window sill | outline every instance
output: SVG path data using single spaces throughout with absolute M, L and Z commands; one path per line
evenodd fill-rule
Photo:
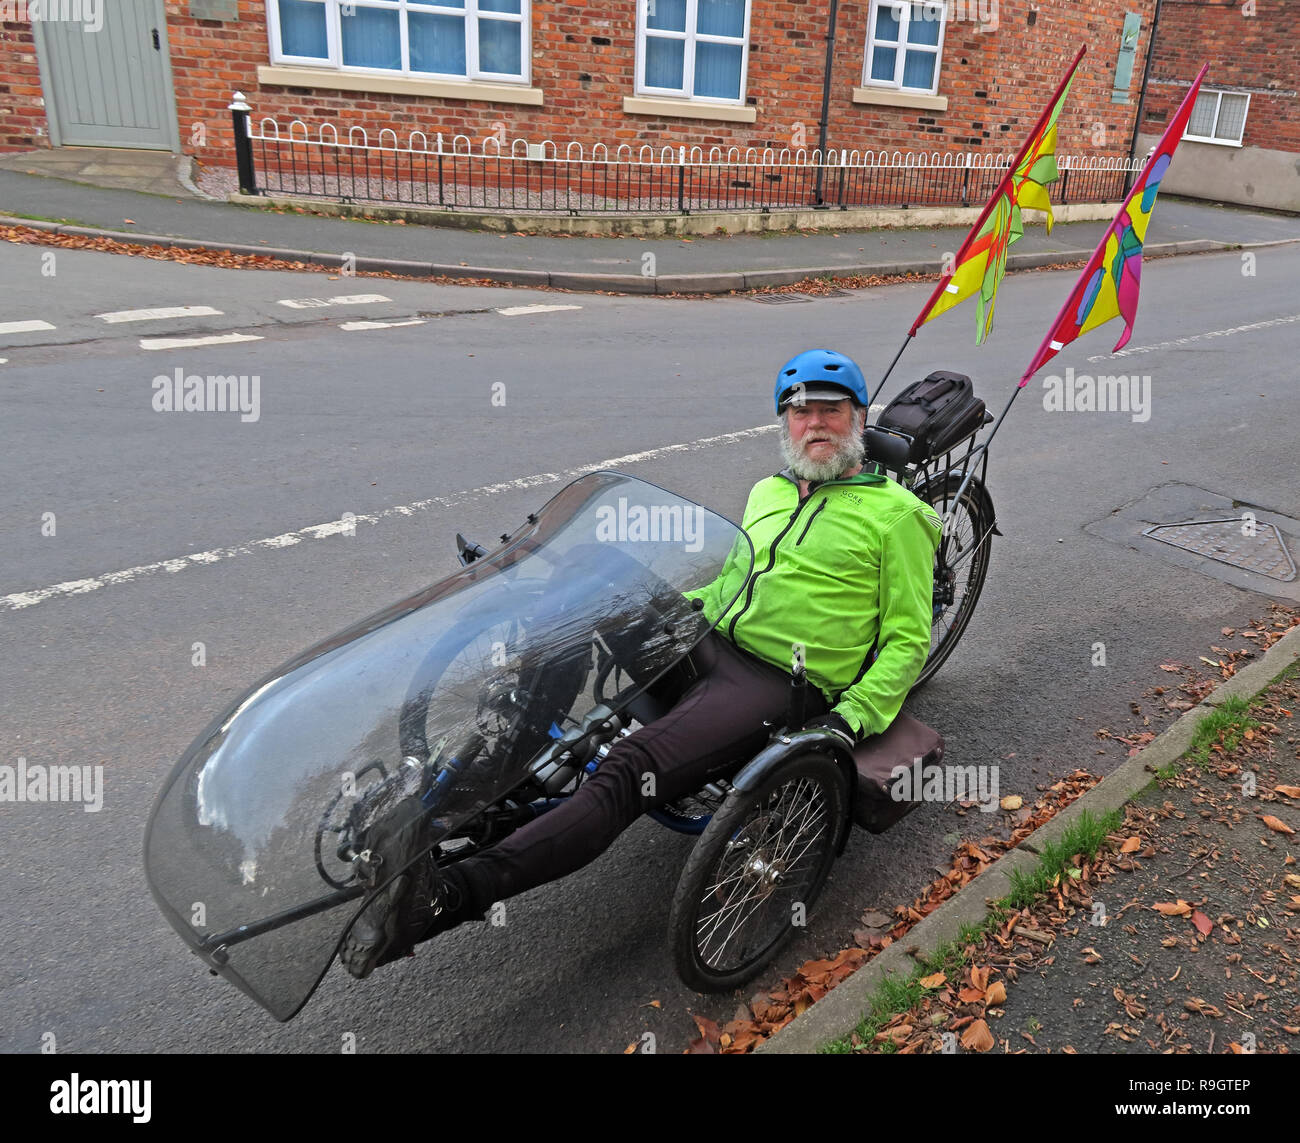
M 894 90 L 869 87 L 854 87 L 852 95 L 852 101 L 859 104 L 878 105 L 923 110 L 946 111 L 948 106 L 947 96 L 918 94 Z
M 623 98 L 623 113 L 654 115 L 751 123 L 756 121 L 757 112 L 755 107 L 735 105 L 711 104 L 692 100 L 642 96 Z
M 1244 143 L 1237 141 L 1184 135 L 1183 140 L 1190 143 L 1198 143 L 1219 146 L 1238 148 L 1242 148 Z
M 544 102 L 542 90 L 534 87 L 488 83 L 477 81 L 459 81 L 350 73 L 335 70 L 275 65 L 259 65 L 257 74 L 259 83 L 316 89 L 330 89 L 387 94 L 540 105 Z

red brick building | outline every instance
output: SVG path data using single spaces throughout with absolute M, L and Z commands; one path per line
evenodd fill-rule
M 1260 0 L 1226 3 L 1221 0 L 1162 0 L 1139 144 L 1139 155 L 1156 142 L 1203 62 L 1211 63 L 1176 163 L 1170 169 L 1165 188 L 1173 192 L 1217 200 L 1300 211 L 1300 5 L 1291 0 Z
M 0 0 L 0 148 L 10 150 L 61 144 L 120 145 L 180 150 L 208 164 L 232 165 L 231 94 L 241 90 L 259 116 L 349 127 L 441 134 L 583 143 L 814 148 L 822 141 L 836 149 L 1014 150 L 1082 42 L 1090 47 L 1060 123 L 1060 153 L 1122 155 L 1129 149 L 1153 0 L 1135 0 L 1123 6 L 1142 31 L 1125 42 L 1127 14 L 1104 0 L 939 0 L 644 0 L 563 3 L 547 0 L 45 0 L 42 8 Z M 826 50 L 833 9 L 835 21 L 829 76 Z M 1178 78 L 1183 72 L 1172 60 L 1160 74 Z

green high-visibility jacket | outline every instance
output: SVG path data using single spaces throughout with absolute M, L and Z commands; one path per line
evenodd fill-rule
M 683 594 L 703 599 L 704 613 L 722 635 L 765 662 L 790 670 L 793 644 L 804 644 L 807 678 L 822 691 L 831 707 L 862 736 L 883 732 L 895 718 L 928 657 L 931 639 L 934 554 L 941 536 L 941 522 L 935 511 L 899 484 L 883 476 L 864 473 L 819 484 L 801 502 L 796 478 L 786 470 L 756 483 L 749 496 L 741 526 L 753 544 L 754 566 L 747 577 L 748 551 L 743 537 L 739 537 L 720 574 L 707 586 Z

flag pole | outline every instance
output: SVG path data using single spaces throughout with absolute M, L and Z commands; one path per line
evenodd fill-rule
M 965 459 L 966 469 L 963 480 L 954 496 L 950 507 L 943 520 L 943 532 L 947 534 L 950 519 L 955 511 L 976 470 L 975 460 L 982 452 L 986 454 L 991 441 L 1005 419 L 1013 402 L 1023 387 L 1023 384 L 1017 386 L 996 420 L 987 438 L 972 450 Z
M 915 334 L 915 330 L 910 330 L 881 380 L 881 381 L 874 394 L 869 395 L 868 405 L 869 407 L 874 397 L 878 397 L 895 366 Z

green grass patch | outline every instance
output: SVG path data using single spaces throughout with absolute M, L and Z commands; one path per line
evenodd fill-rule
M 1077 855 L 1084 855 L 1089 861 L 1094 860 L 1098 849 L 1107 835 L 1120 827 L 1124 818 L 1119 810 L 1113 810 L 1098 820 L 1090 811 L 1084 810 L 1066 830 L 1058 841 L 1049 842 L 1043 847 L 1038 865 L 1029 874 L 1019 870 L 1011 872 L 1012 891 L 1005 900 L 1016 909 L 1031 906 L 1037 896 L 1048 891 L 1058 878 L 1069 875 L 1067 871 L 1073 868 L 1072 859 Z
M 63 225 L 91 226 L 92 224 L 77 219 L 54 217 L 11 211 L 4 211 L 10 217 L 33 221 L 38 221 Z
M 1188 753 L 1192 760 L 1203 770 L 1207 770 L 1211 762 L 1211 747 L 1221 745 L 1224 753 L 1233 750 L 1242 742 L 1246 731 L 1258 729 L 1261 723 L 1249 716 L 1250 704 L 1239 696 L 1231 696 L 1220 707 L 1203 717 L 1197 725 Z
M 886 977 L 871 998 L 871 1007 L 854 1030 L 862 1042 L 857 1048 L 852 1044 L 851 1033 L 818 1049 L 821 1054 L 848 1054 L 870 1052 L 889 1054 L 897 1050 L 895 1045 L 887 1041 L 876 1045 L 874 1038 L 894 1016 L 907 1011 L 919 1004 L 927 990 L 920 984 L 921 978 L 943 971 L 950 982 L 958 981 L 968 961 L 967 948 L 982 942 L 986 934 L 1002 921 L 1001 910 L 995 910 L 979 924 L 963 924 L 956 940 L 942 943 L 931 956 L 919 959 L 917 966 L 907 978 Z

